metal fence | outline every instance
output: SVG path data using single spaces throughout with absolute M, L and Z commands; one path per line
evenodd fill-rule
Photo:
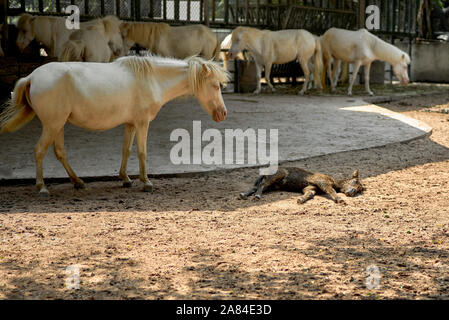
M 415 36 L 417 32 L 417 14 L 420 0 L 248 0 L 0 0 L 0 3 L 6 2 L 7 16 L 16 16 L 25 11 L 36 14 L 57 15 L 64 15 L 63 9 L 70 5 L 77 5 L 81 12 L 81 19 L 86 20 L 95 17 L 113 14 L 124 20 L 168 22 L 173 25 L 200 23 L 217 28 L 232 28 L 239 25 L 244 25 L 275 30 L 290 28 L 303 28 L 319 35 L 332 26 L 348 29 L 356 29 L 364 26 L 365 12 L 365 7 L 374 4 L 380 8 L 381 20 L 381 30 L 374 31 L 379 34 L 401 36 Z

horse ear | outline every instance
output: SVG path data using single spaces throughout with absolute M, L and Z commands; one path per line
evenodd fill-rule
M 352 177 L 355 179 L 358 179 L 359 177 L 359 171 L 357 170 L 356 169 L 353 173 Z
M 206 77 L 210 76 L 212 72 L 206 65 L 207 64 L 202 64 L 202 70 L 204 74 Z

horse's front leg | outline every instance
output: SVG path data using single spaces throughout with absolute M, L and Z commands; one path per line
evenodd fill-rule
M 253 94 L 258 95 L 260 93 L 261 89 L 261 84 L 260 82 L 261 78 L 261 74 L 262 66 L 256 61 L 255 60 L 256 74 L 256 89 L 253 93 Z
M 136 130 L 134 126 L 129 124 L 126 124 L 125 129 L 124 141 L 123 145 L 122 154 L 122 161 L 119 176 L 123 181 L 123 186 L 128 188 L 132 186 L 132 181 L 127 174 L 127 165 L 129 157 L 132 147 L 135 135 Z
M 338 83 L 338 81 L 341 65 L 341 60 L 334 60 L 334 66 L 332 76 L 332 87 L 335 90 Z
M 370 74 L 371 62 L 370 62 L 366 64 L 364 68 L 365 74 L 365 88 L 367 93 L 371 96 L 375 95 L 374 94 L 370 89 Z
M 309 62 L 302 58 L 300 58 L 299 61 L 304 73 L 305 79 L 302 89 L 298 94 L 300 95 L 304 95 L 308 88 L 308 84 L 310 79 L 310 75 Z
M 140 124 L 136 126 L 136 130 L 137 146 L 139 162 L 140 172 L 140 179 L 144 184 L 143 191 L 148 192 L 153 192 L 153 185 L 148 178 L 146 170 L 146 151 L 148 130 L 149 126 L 149 122 L 140 123 Z
M 354 63 L 354 68 L 350 85 L 348 91 L 348 95 L 351 96 L 352 96 L 352 89 L 354 84 L 357 77 L 357 75 L 361 66 L 361 61 L 359 60 Z
M 270 89 L 271 92 L 274 92 L 275 90 L 272 84 L 271 83 L 270 78 L 272 66 L 272 62 L 267 62 L 265 65 L 265 79 L 267 84 Z

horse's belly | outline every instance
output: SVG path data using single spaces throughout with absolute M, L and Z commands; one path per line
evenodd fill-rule
M 100 109 L 96 109 L 95 106 L 84 105 L 83 107 L 77 108 L 72 108 L 73 112 L 69 115 L 68 121 L 72 124 L 85 129 L 93 131 L 99 131 L 108 130 L 118 126 L 128 121 L 129 117 L 127 110 L 117 105 L 112 104 L 105 108 Z

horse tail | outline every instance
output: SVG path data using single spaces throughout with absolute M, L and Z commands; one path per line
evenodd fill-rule
M 79 40 L 70 40 L 65 43 L 58 60 L 62 62 L 75 61 L 84 61 L 85 59 L 85 44 L 83 41 Z
M 216 44 L 215 48 L 213 52 L 213 57 L 214 61 L 219 61 L 220 59 L 221 48 L 221 44 L 219 40 L 218 35 L 216 35 Z
M 9 132 L 13 132 L 19 129 L 29 122 L 35 117 L 35 113 L 31 106 L 29 95 L 30 81 L 28 77 L 26 77 L 18 80 L 16 84 L 12 95 L 12 99 L 8 101 L 4 110 L 0 115 L 0 133 Z
M 319 37 L 315 37 L 315 42 L 316 46 L 315 50 L 314 71 L 314 77 L 315 87 L 319 89 L 323 89 L 321 78 L 322 78 L 322 71 L 324 70 L 323 63 L 323 55 L 321 46 L 321 42 Z

